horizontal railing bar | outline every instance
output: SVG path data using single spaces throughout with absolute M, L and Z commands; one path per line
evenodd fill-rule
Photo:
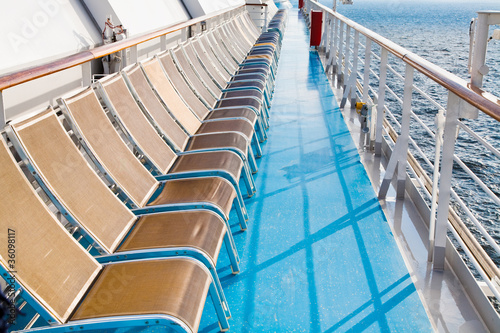
M 90 51 L 84 51 L 79 53 L 62 58 L 45 64 L 40 66 L 36 66 L 13 73 L 6 74 L 0 77 L 0 92 L 8 88 L 30 81 L 67 69 L 74 67 L 95 59 L 93 55 Z
M 417 92 L 430 102 L 436 107 L 441 110 L 445 110 L 446 109 L 434 100 L 431 97 L 415 84 L 411 85 L 416 92 Z M 398 73 L 389 65 L 387 65 L 388 69 L 391 69 L 393 73 L 397 75 L 398 77 L 404 81 L 404 78 Z M 378 75 L 374 70 L 370 68 L 370 73 L 374 75 L 377 80 L 380 79 Z M 372 54 L 376 56 L 376 54 L 372 53 Z M 389 88 L 387 85 L 385 87 Z M 413 112 L 412 114 L 416 116 Z
M 386 88 L 389 93 L 394 96 L 394 97 L 399 103 L 399 104 L 403 105 L 403 101 L 391 88 L 387 85 L 386 84 Z
M 500 205 L 500 201 L 487 185 L 478 178 L 462 161 L 457 155 L 454 155 L 454 160 L 472 179 L 494 202 Z M 411 114 L 417 121 L 428 133 L 435 140 L 435 134 L 412 110 Z M 400 125 L 397 119 L 387 106 L 383 106 L 387 114 L 393 120 L 395 124 Z M 398 102 L 402 105 L 402 101 L 393 91 L 393 90 L 386 86 L 387 91 L 395 97 Z M 432 167 L 432 163 L 428 160 L 419 147 L 418 149 L 425 161 Z M 411 138 L 412 147 L 417 148 L 418 146 L 415 141 Z M 376 75 L 375 73 L 372 74 Z M 458 123 L 462 124 L 461 122 Z M 493 147 L 490 148 L 494 149 Z
M 36 66 L 23 70 L 12 73 L 8 73 L 0 76 L 0 91 L 52 74 L 75 67 L 84 63 L 101 58 L 110 54 L 118 52 L 123 50 L 180 30 L 190 26 L 232 11 L 246 6 L 244 5 L 238 5 L 228 9 L 220 10 L 214 13 L 206 15 L 151 32 L 134 37 L 129 38 L 113 43 L 100 46 L 49 62 L 45 64 Z
M 409 138 L 410 142 L 415 150 L 420 154 L 420 158 L 422 158 L 429 167 L 434 168 L 434 163 L 428 158 L 420 147 L 413 138 Z
M 446 108 L 445 108 L 433 99 L 425 92 L 420 88 L 415 85 L 413 86 L 416 92 L 417 92 L 423 97 L 434 105 L 438 110 L 438 111 L 441 110 L 446 111 Z
M 476 133 L 472 131 L 469 127 L 462 122 L 459 122 L 460 127 L 477 140 L 495 155 L 499 158 L 500 158 L 500 151 L 495 148 L 483 138 Z
M 495 96 L 477 87 L 472 86 L 464 80 L 415 54 L 391 41 L 351 20 L 323 5 L 313 0 L 312 1 L 315 5 L 329 14 L 334 16 L 350 27 L 356 30 L 411 66 L 415 69 L 433 80 L 465 101 L 496 120 L 500 122 L 500 100 Z
M 496 204 L 500 206 L 500 200 L 486 184 L 478 178 L 468 166 L 456 155 L 454 155 L 454 161 L 471 177 L 474 181 Z
M 451 191 L 452 196 L 464 211 L 467 216 L 471 219 L 471 220 L 477 229 L 478 228 L 483 237 L 485 237 L 486 240 L 489 245 L 495 250 L 497 254 L 500 254 L 500 247 L 497 243 L 473 214 L 463 201 L 453 189 Z
M 458 233 L 452 224 L 448 221 L 448 229 L 451 230 L 455 238 L 458 242 L 471 261 L 472 265 L 474 266 L 488 286 L 491 291 L 497 299 L 500 299 L 500 293 L 493 284 L 490 279 L 491 279 L 484 270 L 482 266 L 477 262 L 476 258 L 462 239 L 462 238 Z

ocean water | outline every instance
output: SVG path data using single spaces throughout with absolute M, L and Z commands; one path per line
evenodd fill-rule
M 337 5 L 337 11 L 345 16 L 370 29 L 460 77 L 469 81 L 468 67 L 469 51 L 469 28 L 471 19 L 477 17 L 477 11 L 486 10 L 500 10 L 500 0 L 445 1 L 441 0 L 428 1 L 394 0 L 355 0 L 353 5 Z M 500 208 L 470 181 L 468 176 L 455 164 L 453 184 L 455 189 L 474 210 L 474 214 L 500 245 Z M 455 152 L 500 199 L 500 160 L 484 148 L 479 147 L 473 139 L 461 131 Z M 488 45 L 487 62 L 491 72 L 484 78 L 484 89 L 500 97 L 500 41 L 491 41 Z M 486 139 L 496 148 L 500 150 L 500 123 L 481 113 L 478 119 L 463 121 Z M 417 75 L 414 81 L 442 105 L 446 106 L 447 93 L 432 81 Z M 413 104 L 413 110 L 433 129 L 436 109 L 427 103 L 418 101 Z M 434 160 L 434 143 L 423 130 L 412 126 L 412 136 L 419 138 L 426 154 L 430 160 Z M 478 239 L 500 267 L 500 257 L 489 246 L 480 235 Z M 329 0 L 319 1 L 330 8 L 333 2 Z M 401 84 L 393 86 L 396 92 L 401 92 Z M 465 222 L 471 224 L 463 212 L 460 214 Z M 389 105 L 395 105 L 394 99 L 389 98 Z M 490 33 L 495 28 L 500 30 L 500 26 L 491 27 Z M 478 235 L 478 231 L 471 227 L 474 233 Z

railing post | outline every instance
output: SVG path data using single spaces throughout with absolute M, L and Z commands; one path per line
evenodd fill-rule
M 167 48 L 167 39 L 166 35 L 162 35 L 161 37 L 160 35 L 160 49 L 161 51 L 165 51 Z
M 449 209 L 454 151 L 457 134 L 458 120 L 461 104 L 464 103 L 460 98 L 453 93 L 449 91 L 444 132 L 443 151 L 440 175 L 439 190 L 438 207 L 435 231 L 435 238 L 433 252 L 433 270 L 444 270 L 445 260 L 445 252 Z
M 433 182 L 431 208 L 429 226 L 429 238 L 428 261 L 432 262 L 434 253 L 435 235 L 436 214 L 438 197 L 439 173 L 440 162 L 441 154 L 441 149 L 443 142 L 443 135 L 446 118 L 445 118 L 443 110 L 439 110 L 435 120 L 436 125 L 435 144 L 435 156 L 434 161 Z
M 411 109 L 413 88 L 414 68 L 407 63 L 405 73 L 404 92 L 401 128 L 401 132 L 397 139 L 397 141 L 387 166 L 385 175 L 379 190 L 379 199 L 385 199 L 390 185 L 390 184 L 395 172 L 397 172 L 397 198 L 404 198 L 405 189 L 406 171 L 409 137 L 411 114 Z
M 334 16 L 332 15 L 333 16 L 329 16 L 330 20 L 329 31 L 329 35 L 328 54 L 329 56 L 327 64 L 328 69 L 330 69 L 332 63 L 333 55 L 332 50 L 333 52 L 334 36 L 334 30 L 336 22 L 336 20 Z
M 371 57 L 371 46 L 372 40 L 366 37 L 365 40 L 365 48 L 364 67 L 363 90 L 362 102 L 366 104 L 369 98 L 370 79 Z M 368 146 L 370 143 L 370 134 L 366 135 L 369 131 L 368 124 L 368 118 L 370 114 L 371 110 L 369 110 L 366 115 L 361 116 L 361 123 L 360 140 L 364 141 L 363 144 Z
M 339 28 L 340 32 L 338 42 L 338 53 L 336 69 L 335 73 L 337 77 L 337 87 L 339 87 L 341 72 L 342 74 L 342 70 L 343 50 L 343 38 L 344 32 L 343 25 L 344 23 L 340 20 L 339 19 L 339 24 L 340 24 Z
M 382 140 L 383 122 L 384 116 L 385 96 L 387 75 L 387 71 L 388 51 L 382 47 L 381 52 L 380 74 L 379 85 L 379 90 L 377 102 L 376 128 L 375 147 L 375 156 L 381 156 L 382 150 Z
M 349 77 L 344 92 L 341 102 L 340 108 L 344 107 L 346 103 L 348 98 L 351 98 L 351 108 L 355 107 L 355 106 L 352 100 L 352 95 L 355 94 L 356 88 L 355 90 L 357 76 L 357 72 L 359 52 L 359 32 L 355 31 L 354 45 L 353 50 L 353 63 Z M 347 69 L 346 72 L 347 75 Z
M 345 85 L 345 78 L 348 78 L 349 72 L 349 64 L 350 52 L 351 32 L 351 27 L 347 25 L 346 34 L 345 50 L 344 59 L 344 70 L 342 74 L 341 75 L 341 85 L 343 86 L 344 92 L 346 88 Z
M 366 39 L 365 48 L 364 70 L 363 91 L 363 96 L 362 101 L 363 103 L 367 103 L 369 95 L 369 84 L 370 72 L 371 50 L 371 39 L 367 38 Z
M 92 75 L 91 62 L 89 61 L 87 62 L 86 62 L 81 65 L 82 73 L 82 84 L 85 88 L 85 86 L 90 86 L 92 83 Z
M 263 24 L 262 32 L 265 32 L 267 28 L 268 24 L 268 9 L 267 5 L 266 5 L 264 21 L 264 26 Z
M 483 76 L 488 73 L 489 69 L 485 64 L 486 62 L 486 58 L 490 25 L 499 24 L 500 22 L 500 13 L 496 13 L 485 11 L 478 12 L 478 16 L 474 39 L 473 43 L 474 47 L 473 52 L 470 56 L 472 57 L 471 70 L 471 83 L 475 86 L 481 88 L 483 84 Z
M 138 49 L 137 45 L 135 45 L 130 47 L 129 60 L 126 65 L 128 66 L 128 65 L 132 64 L 137 63 L 138 59 Z
M 325 57 L 329 56 L 328 55 L 329 49 L 329 42 L 330 44 L 329 36 L 330 22 L 331 20 L 328 15 L 328 12 L 324 11 L 323 12 L 324 28 L 322 40 L 323 49 L 324 47 Z
M 325 56 L 325 65 L 326 65 L 325 69 L 325 73 L 327 73 L 329 69 L 331 50 L 331 35 L 332 21 L 332 17 L 330 17 L 328 12 L 326 12 L 326 18 L 327 22 L 326 29 L 326 38 L 327 40 L 325 44 L 325 50 L 324 48 Z
M 337 59 L 338 38 L 339 20 L 335 17 L 333 17 L 333 27 L 332 31 L 333 35 L 333 44 L 331 45 L 330 58 L 330 63 L 328 67 L 327 65 L 327 74 L 329 71 L 331 66 L 332 77 L 337 71 L 337 62 L 336 57 Z

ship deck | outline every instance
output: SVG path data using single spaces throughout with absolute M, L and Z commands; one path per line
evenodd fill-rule
M 232 274 L 225 254 L 219 257 L 218 272 L 232 312 L 230 332 L 279 332 L 390 331 L 427 332 L 433 329 L 383 211 L 325 74 L 318 54 L 309 50 L 307 28 L 300 14 L 294 9 L 289 12 L 289 21 L 284 39 L 272 108 L 268 142 L 263 145 L 264 157 L 259 160 L 259 171 L 256 177 L 258 193 L 245 201 L 250 215 L 249 229 L 242 233 L 236 223 L 232 229 L 241 259 L 241 272 L 237 275 Z M 212 305 L 207 300 L 199 332 L 215 332 L 219 329 Z

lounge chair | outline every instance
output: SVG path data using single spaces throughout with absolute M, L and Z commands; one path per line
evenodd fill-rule
M 253 173 L 257 172 L 257 167 L 251 145 L 251 140 L 253 140 L 257 155 L 261 155 L 260 145 L 253 129 L 252 123 L 244 119 L 234 118 L 239 120 L 239 124 L 247 124 L 247 128 L 239 130 L 233 122 L 226 123 L 231 119 L 224 119 L 227 121 L 208 121 L 218 117 L 226 116 L 230 117 L 234 114 L 234 110 L 221 110 L 206 116 L 210 119 L 203 122 L 191 111 L 179 94 L 178 94 L 170 81 L 163 71 L 162 66 L 156 58 L 140 63 L 144 75 L 146 75 L 150 90 L 154 91 L 155 98 L 148 101 L 156 105 L 163 105 L 161 110 L 155 107 L 151 108 L 151 113 L 155 112 L 157 118 L 174 117 L 178 124 L 184 129 L 187 134 L 184 138 L 182 143 L 179 147 L 183 150 L 218 149 L 231 149 L 240 155 L 243 159 L 247 160 L 250 167 Z M 131 79 L 131 87 L 133 91 L 136 85 L 143 84 L 143 79 L 139 82 L 135 82 Z M 168 134 L 168 127 L 162 127 L 162 131 Z M 248 111 L 248 116 L 257 116 L 252 111 Z M 144 97 L 139 94 L 139 98 L 148 100 L 149 96 Z M 225 133 L 216 133 L 222 130 L 231 132 Z M 144 93 L 148 90 L 144 89 L 140 92 Z M 251 135 L 250 139 L 246 135 Z
M 182 46 L 179 46 L 170 51 L 172 57 L 185 80 L 191 87 L 194 92 L 199 94 L 199 98 L 211 109 L 215 109 L 240 107 L 251 108 L 260 113 L 264 105 L 264 97 L 262 93 L 259 99 L 253 95 L 247 96 L 234 96 L 221 98 L 222 91 L 220 89 L 213 93 L 204 82 L 192 64 L 192 60 L 188 58 L 183 50 Z
M 221 99 L 239 97 L 252 97 L 256 98 L 263 103 L 266 110 L 270 108 L 269 101 L 265 100 L 263 94 L 255 89 L 245 89 L 238 91 L 222 91 L 225 89 L 221 86 L 219 86 L 218 82 L 211 76 L 206 67 L 211 65 L 203 63 L 204 61 L 198 57 L 190 39 L 189 41 L 180 45 L 180 46 L 193 69 L 214 97 Z M 209 60 L 205 58 L 205 62 Z
M 216 151 L 194 152 L 179 155 L 169 147 L 166 141 L 161 138 L 143 112 L 130 92 L 121 74 L 117 73 L 100 80 L 95 84 L 99 95 L 118 123 L 120 128 L 134 147 L 138 154 L 142 155 L 146 165 L 153 169 L 153 173 L 159 181 L 192 177 L 220 176 L 226 179 L 232 184 L 236 191 L 238 200 L 246 219 L 248 219 L 239 185 L 239 181 L 243 167 L 243 162 L 237 154 L 231 151 Z M 248 193 L 253 196 L 253 190 L 250 179 L 245 179 Z M 253 177 L 244 172 L 244 177 Z
M 12 123 L 7 131 L 19 155 L 58 208 L 75 227 L 81 228 L 80 233 L 91 239 L 101 254 L 121 254 L 117 256 L 106 256 L 103 260 L 138 257 L 150 255 L 152 248 L 157 255 L 171 255 L 178 252 L 195 257 L 204 263 L 211 271 L 223 298 L 223 294 L 215 271 L 215 267 L 222 243 L 224 242 L 231 262 L 231 268 L 234 274 L 239 272 L 239 260 L 237 252 L 233 246 L 231 232 L 218 214 L 204 209 L 169 212 L 138 217 L 113 194 L 86 162 L 61 125 L 54 111 L 50 108 L 25 121 Z
M 129 261 L 103 265 L 98 262 L 70 236 L 36 193 L 9 152 L 6 143 L 1 138 L 0 147 L 0 185 L 5 196 L 0 202 L 0 217 L 1 235 L 7 240 L 7 233 L 14 233 L 16 253 L 20 260 L 9 261 L 8 246 L 0 247 L 0 274 L 18 289 L 22 290 L 21 296 L 46 320 L 48 326 L 36 328 L 32 331 L 101 331 L 123 327 L 166 327 L 179 332 L 197 332 L 208 292 L 216 309 L 221 330 L 228 330 L 229 326 L 218 293 L 208 269 L 197 260 L 187 257 Z
M 236 209 L 242 230 L 247 228 L 244 212 L 236 199 L 236 191 L 228 180 L 218 177 L 204 177 L 185 179 L 178 179 L 161 182 L 157 181 L 138 159 L 134 155 L 121 138 L 108 117 L 102 112 L 102 108 L 92 88 L 89 87 L 70 97 L 58 100 L 74 133 L 89 156 L 111 183 L 116 184 L 121 191 L 125 202 L 136 209 L 136 214 L 173 210 L 198 208 L 203 207 L 211 210 L 218 214 L 228 223 L 229 215 L 232 205 Z
M 262 75 L 256 80 L 251 80 L 246 73 L 240 74 L 238 72 L 230 71 L 224 63 L 224 57 L 216 51 L 209 43 L 205 41 L 204 34 L 202 34 L 192 39 L 192 44 L 197 54 L 210 74 L 225 91 L 230 91 L 246 89 L 251 89 L 256 90 L 265 95 L 265 82 L 272 73 L 268 66 L 261 66 L 256 68 L 252 68 L 252 73 L 258 73 Z
M 163 80 L 169 80 L 179 95 L 200 120 L 221 120 L 225 118 L 242 118 L 248 120 L 252 125 L 252 133 L 246 133 L 247 137 L 249 135 L 253 136 L 254 128 L 257 123 L 257 130 L 260 135 L 260 141 L 264 141 L 267 137 L 261 122 L 258 122 L 258 119 L 262 121 L 261 110 L 262 103 L 256 99 L 248 99 L 238 98 L 225 100 L 223 106 L 218 106 L 214 110 L 216 99 L 212 97 L 213 100 L 205 101 L 202 96 L 192 89 L 183 77 L 177 68 L 169 51 L 157 55 L 165 71 L 166 76 Z M 208 97 L 209 93 L 206 89 L 203 91 L 203 86 L 199 89 Z

